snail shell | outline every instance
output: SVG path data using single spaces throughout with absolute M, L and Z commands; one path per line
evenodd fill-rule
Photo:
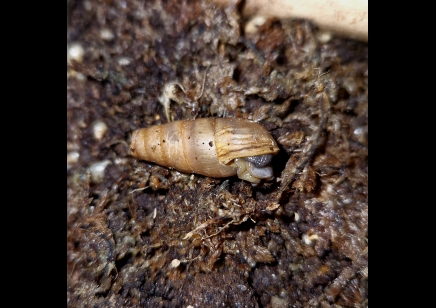
M 193 120 L 182 120 L 140 129 L 133 132 L 130 147 L 131 155 L 154 163 L 188 173 L 195 173 L 212 177 L 227 177 L 235 175 L 254 184 L 259 183 L 262 178 L 272 178 L 272 168 L 269 166 L 272 156 L 278 153 L 279 149 L 274 139 L 264 127 L 257 123 L 248 120 L 236 118 L 204 118 Z

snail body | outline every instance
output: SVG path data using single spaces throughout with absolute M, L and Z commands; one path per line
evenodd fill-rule
M 182 172 L 199 174 L 212 177 L 227 177 L 235 175 L 254 184 L 259 183 L 263 178 L 268 179 L 273 177 L 272 169 L 269 165 L 273 155 L 277 154 L 279 149 L 274 139 L 265 128 L 258 123 L 243 119 L 235 118 L 204 118 L 193 120 L 182 120 L 135 130 L 132 135 L 130 149 L 132 156 L 167 167 L 173 168 Z

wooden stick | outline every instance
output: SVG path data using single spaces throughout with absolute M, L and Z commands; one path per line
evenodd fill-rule
M 286 18 L 291 17 L 308 19 L 312 21 L 322 30 L 330 31 L 336 34 L 364 41 L 368 41 L 368 0 L 246 0 L 242 9 L 242 16 L 247 17 L 258 15 L 265 17 L 269 17 Z M 220 4 L 229 4 L 233 0 L 213 0 Z

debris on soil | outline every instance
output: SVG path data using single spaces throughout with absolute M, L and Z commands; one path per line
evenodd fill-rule
M 236 1 L 222 8 L 211 1 L 87 1 L 67 0 L 67 307 L 277 307 L 368 307 L 368 44 L 342 38 L 319 39 L 317 26 L 305 20 L 269 18 L 258 24 L 241 16 L 241 1 Z M 130 157 L 129 150 L 131 132 L 136 129 L 175 120 L 207 117 L 239 117 L 259 122 L 273 135 L 281 150 L 273 159 L 274 181 L 262 181 L 257 187 L 235 177 L 221 179 L 183 173 Z

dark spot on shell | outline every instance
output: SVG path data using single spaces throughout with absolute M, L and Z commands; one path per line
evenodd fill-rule
M 131 153 L 132 152 L 135 152 L 136 149 L 134 148 L 130 148 Z
M 190 136 L 188 136 L 188 139 L 190 139 Z
M 213 141 L 210 141 L 209 144 L 210 147 L 213 147 Z
M 271 150 L 269 151 L 273 151 L 273 147 L 268 148 Z
M 196 160 L 199 160 L 197 159 L 199 158 L 195 157 Z
M 165 143 L 165 140 L 161 141 L 164 143 Z

